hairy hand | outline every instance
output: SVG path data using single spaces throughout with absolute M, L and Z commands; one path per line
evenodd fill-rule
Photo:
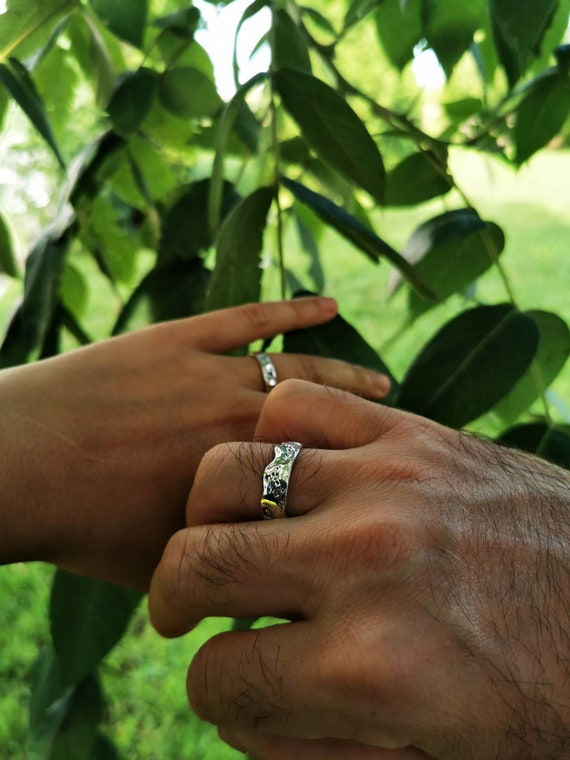
M 377 760 L 541 760 L 570 757 L 570 474 L 538 459 L 451 430 L 424 419 L 306 383 L 289 380 L 267 398 L 255 436 L 264 441 L 298 440 L 306 444 L 293 470 L 288 499 L 289 520 L 260 521 L 261 474 L 273 455 L 268 443 L 222 445 L 208 452 L 199 468 L 187 507 L 189 527 L 171 539 L 152 582 L 149 603 L 153 625 L 166 636 L 183 634 L 205 616 L 280 617 L 292 622 L 257 630 L 225 633 L 205 643 L 189 668 L 187 693 L 198 715 L 218 725 L 222 738 L 259 760 L 355 758 Z
M 253 358 L 219 355 L 257 339 L 327 321 L 336 313 L 336 304 L 329 299 L 310 298 L 281 303 L 255 304 L 152 327 L 75 351 L 63 356 L 3 372 L 0 377 L 0 411 L 3 429 L 0 561 L 43 559 L 86 574 L 145 590 L 169 536 L 184 525 L 184 507 L 196 468 L 205 451 L 221 441 L 252 438 L 265 395 L 259 366 Z M 273 358 L 280 378 L 299 377 L 352 389 L 374 398 L 386 394 L 387 379 L 346 363 L 305 356 L 278 355 Z

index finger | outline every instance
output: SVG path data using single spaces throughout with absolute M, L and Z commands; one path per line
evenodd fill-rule
M 192 325 L 193 347 L 215 353 L 220 353 L 236 349 L 258 339 L 269 338 L 284 332 L 320 324 L 328 321 L 336 315 L 338 307 L 334 299 L 317 296 L 276 302 L 253 303 L 203 314 L 193 318 Z

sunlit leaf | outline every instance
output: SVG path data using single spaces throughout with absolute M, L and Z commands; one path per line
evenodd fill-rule
M 14 2 L 10 2 L 8 11 L 1 16 L 0 27 L 0 62 L 5 61 L 16 52 L 19 46 L 36 33 L 44 33 L 51 24 L 55 24 L 62 15 L 75 5 L 75 0 L 18 0 Z
M 101 21 L 114 35 L 136 47 L 142 48 L 148 13 L 148 0 L 109 0 L 89 0 L 91 6 Z
M 530 365 L 536 354 L 539 340 L 539 331 L 533 320 L 508 305 L 479 307 L 463 313 L 448 323 L 431 339 L 414 360 L 403 381 L 398 402 L 399 406 L 452 427 L 460 428 L 490 409 L 509 392 Z
M 384 0 L 352 0 L 346 12 L 343 25 L 345 31 L 357 23 L 377 8 Z
M 540 330 L 540 339 L 536 356 L 531 366 L 506 397 L 494 407 L 494 411 L 506 422 L 512 422 L 530 407 L 539 395 L 539 391 L 544 392 L 556 377 L 564 366 L 570 354 L 570 331 L 566 323 L 560 317 L 555 314 L 543 311 L 529 311 L 525 313 L 534 320 Z
M 336 31 L 330 20 L 330 19 L 314 8 L 305 5 L 300 7 L 303 16 L 311 20 L 314 24 L 314 25 L 333 37 L 337 36 Z
M 263 244 L 263 233 L 265 228 L 267 215 L 273 199 L 273 188 L 264 187 L 257 190 L 238 204 L 229 214 L 220 229 L 216 249 L 216 262 L 207 298 L 207 310 L 214 310 L 256 301 L 260 299 L 262 271 L 260 267 Z
M 298 124 L 306 140 L 324 162 L 350 180 L 369 192 L 376 200 L 383 202 L 385 187 L 385 172 L 382 158 L 375 143 L 363 123 L 346 101 L 325 83 L 313 76 L 291 69 L 281 69 L 274 73 L 274 82 L 285 107 Z
M 0 83 L 6 88 L 54 153 L 61 167 L 65 169 L 65 164 L 51 127 L 44 104 L 26 68 L 18 61 L 12 58 L 5 63 L 0 63 Z
M 78 683 L 96 668 L 124 633 L 132 615 L 141 598 L 141 594 L 95 579 L 79 576 L 59 569 L 55 576 L 50 599 L 50 626 L 60 680 L 63 686 L 72 686 Z

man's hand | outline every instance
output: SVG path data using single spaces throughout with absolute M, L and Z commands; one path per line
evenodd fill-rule
M 150 615 L 157 630 L 167 636 L 181 635 L 207 616 L 253 617 L 271 615 L 293 621 L 259 630 L 223 633 L 204 645 L 189 668 L 187 693 L 198 715 L 218 725 L 222 738 L 259 760 L 347 759 L 396 760 L 543 760 L 570 757 L 570 474 L 531 456 L 511 451 L 400 411 L 375 406 L 359 398 L 291 380 L 269 394 L 255 434 L 262 441 L 299 440 L 306 446 L 294 467 L 288 495 L 288 520 L 260 521 L 261 475 L 273 452 L 268 443 L 221 445 L 209 452 L 200 465 L 187 506 L 188 527 L 169 542 L 151 586 Z
M 145 590 L 169 537 L 184 524 L 184 508 L 196 468 L 205 451 L 221 441 L 252 438 L 265 395 L 260 368 L 254 358 L 219 355 L 255 340 L 330 320 L 336 312 L 336 304 L 329 299 L 310 298 L 281 303 L 255 304 L 155 326 L 38 363 L 8 370 L 0 373 L 0 400 L 2 483 L 0 498 L 0 561 L 47 560 L 71 570 Z M 340 362 L 285 354 L 273 357 L 279 378 L 300 377 L 355 390 L 371 397 L 381 397 L 388 390 L 388 381 L 375 373 Z

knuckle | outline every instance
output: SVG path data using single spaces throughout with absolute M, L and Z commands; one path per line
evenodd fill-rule
M 262 332 L 269 327 L 272 321 L 268 310 L 264 304 L 255 302 L 251 302 L 242 306 L 242 315 L 252 326 L 256 330 Z

